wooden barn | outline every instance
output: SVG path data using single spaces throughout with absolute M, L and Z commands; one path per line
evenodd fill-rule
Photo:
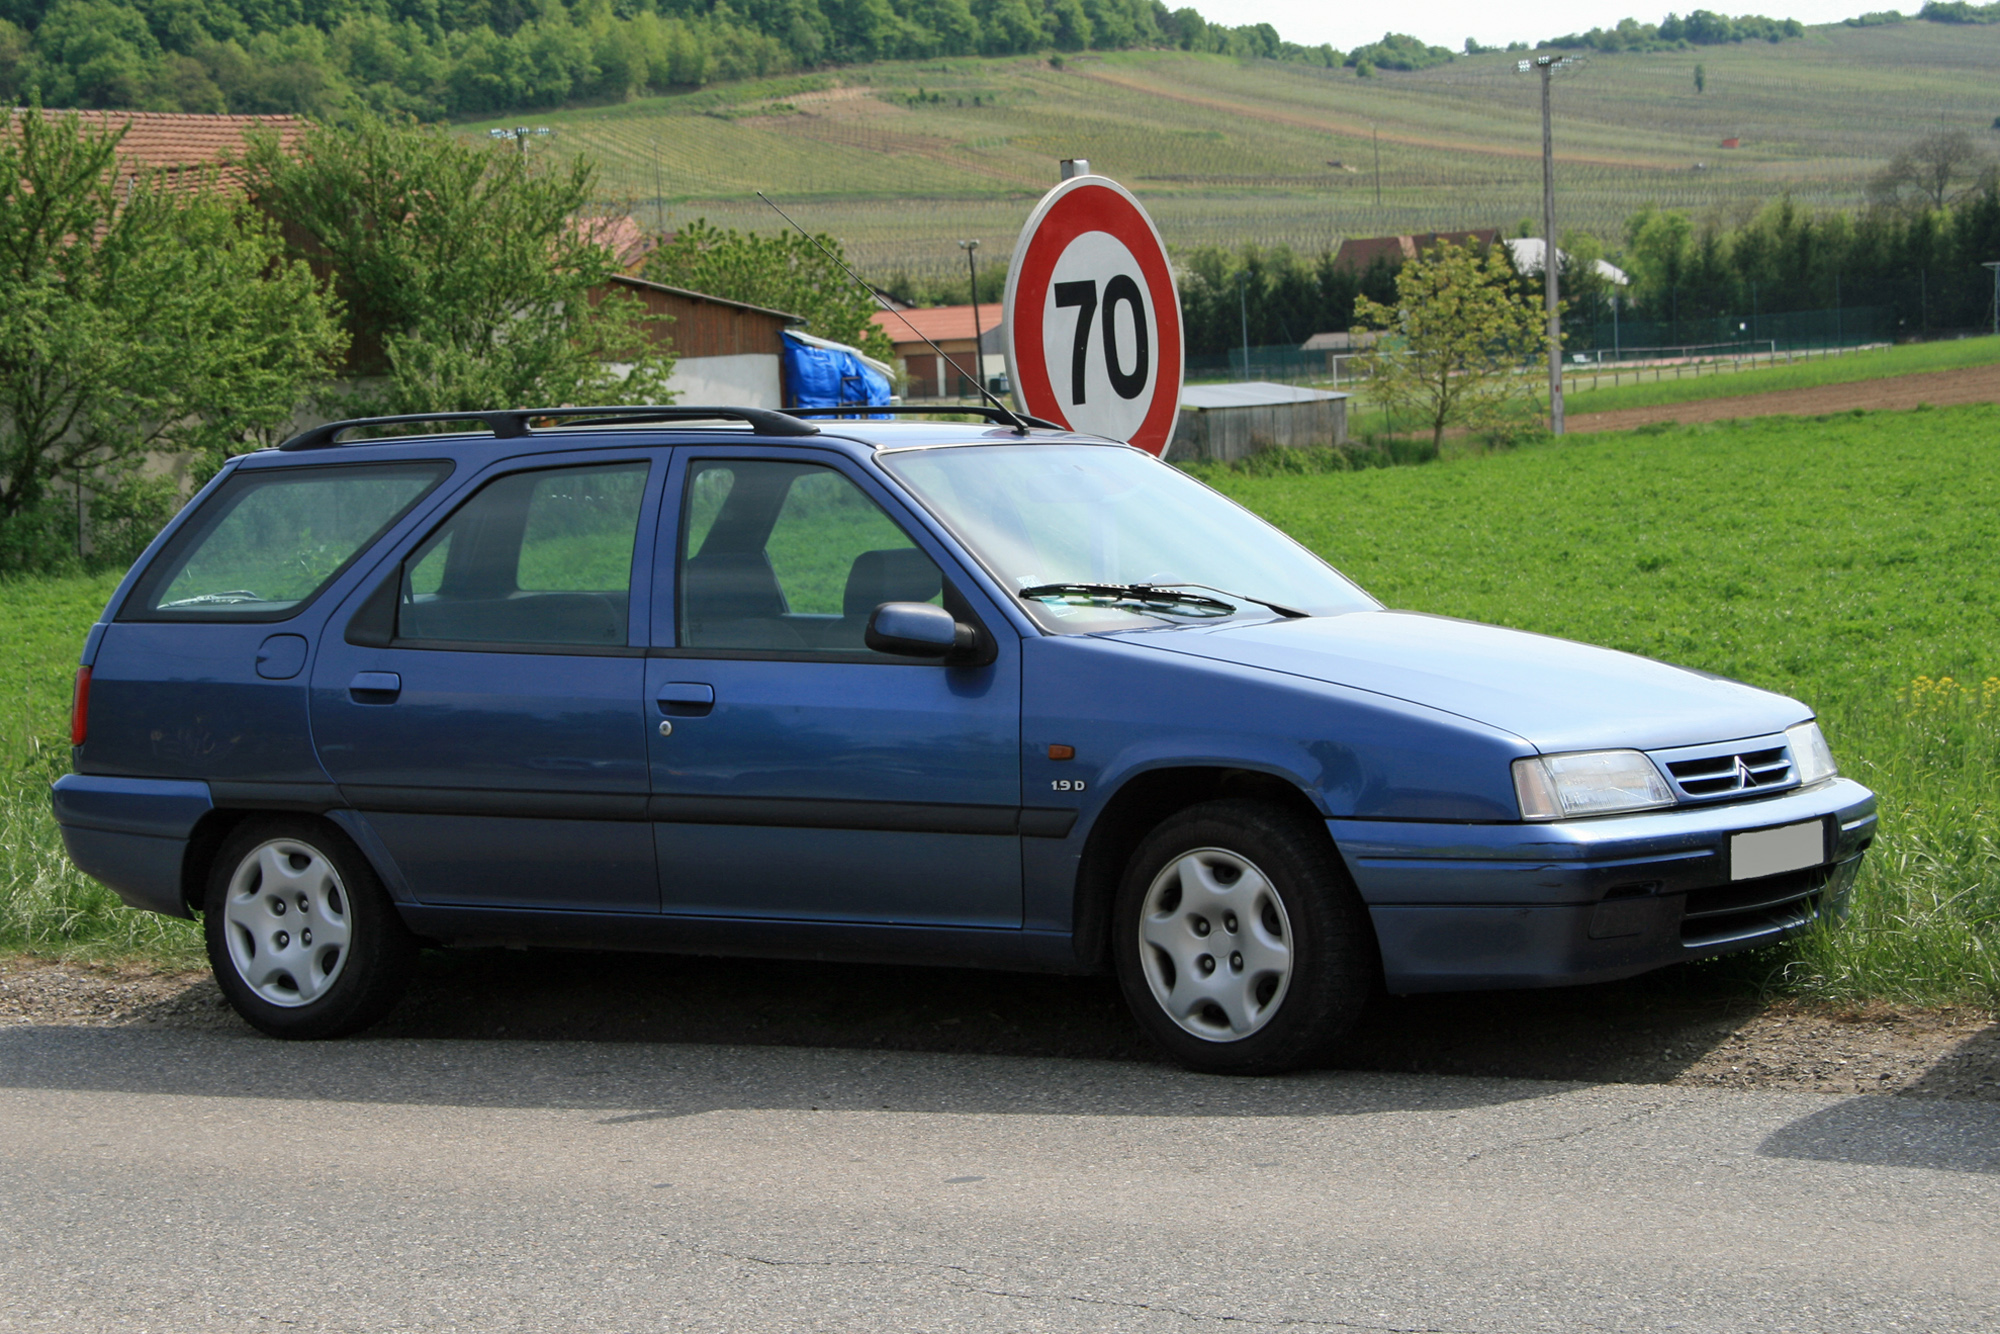
M 720 404 L 778 409 L 786 404 L 781 372 L 782 330 L 804 323 L 800 316 L 623 275 L 612 278 L 612 286 L 637 297 L 651 314 L 670 316 L 672 322 L 649 326 L 653 341 L 672 350 L 678 358 L 669 383 L 681 404 Z
M 1192 385 L 1183 389 L 1178 424 L 1167 457 L 1175 461 L 1198 460 L 1235 461 L 1263 449 L 1342 445 L 1347 442 L 1346 394 L 1267 382 Z

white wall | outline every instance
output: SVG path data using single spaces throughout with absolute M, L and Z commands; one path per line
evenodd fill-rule
M 668 383 L 678 405 L 711 405 L 782 409 L 783 399 L 780 359 L 776 354 L 745 354 L 739 355 L 678 359 Z

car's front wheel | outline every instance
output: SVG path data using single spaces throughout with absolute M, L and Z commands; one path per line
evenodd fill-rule
M 412 976 L 419 947 L 393 908 L 371 867 L 350 842 L 331 827 L 301 819 L 253 820 L 238 828 L 222 847 L 212 868 L 204 904 L 204 935 L 211 966 L 224 996 L 246 1021 L 271 1036 L 301 1039 L 333 1038 L 353 1033 L 376 1021 L 394 1005 Z
M 1182 1064 L 1205 1073 L 1271 1074 L 1309 1064 L 1321 1057 L 1354 1024 L 1373 992 L 1377 971 L 1376 949 L 1365 912 L 1325 832 L 1279 807 L 1243 800 L 1221 800 L 1196 805 L 1168 819 L 1143 840 L 1129 862 L 1115 904 L 1114 962 L 1129 1006 L 1152 1038 Z

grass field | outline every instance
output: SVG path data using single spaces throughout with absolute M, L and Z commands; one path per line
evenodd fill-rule
M 2000 363 L 2000 338 L 1982 337 L 1861 351 L 1823 359 L 1809 359 L 1763 368 L 1675 378 L 1673 368 L 1665 367 L 1660 378 L 1648 379 L 1656 370 L 1625 372 L 1626 384 L 1614 385 L 1608 374 L 1584 378 L 1580 389 L 1573 378 L 1565 383 L 1565 408 L 1574 415 L 1859 382 Z
M 1540 213 L 1537 81 L 1514 73 L 1514 55 L 1467 56 L 1436 70 L 1359 79 L 1352 71 L 1171 53 L 1123 53 L 1069 58 L 1060 70 L 1037 58 L 888 63 L 535 117 L 557 132 L 530 151 L 598 160 L 607 195 L 666 225 L 702 215 L 722 224 L 772 231 L 783 224 L 752 193 L 768 191 L 810 228 L 840 235 L 869 275 L 954 276 L 963 270 L 956 238 L 982 237 L 988 255 L 1007 254 L 1033 200 L 1054 183 L 1058 158 L 1082 156 L 1141 195 L 1170 246 L 1281 242 L 1313 254 L 1347 236 L 1512 224 Z M 1789 193 L 1806 207 L 1858 205 L 1866 178 L 1902 145 L 1945 124 L 1991 139 L 2000 62 L 2000 28 L 1913 23 L 1873 28 L 1815 27 L 1804 40 L 1593 58 L 1558 84 L 1555 100 L 1560 222 L 1611 237 L 1644 204 L 1729 214 Z M 1707 92 L 1693 90 L 1695 63 L 1707 69 Z M 472 137 L 499 123 L 461 126 Z
M 1203 475 L 1320 551 L 1388 603 L 1617 646 L 1795 694 L 1819 710 L 1844 771 L 1881 793 L 1884 819 L 1849 922 L 1769 957 L 1768 984 L 1794 994 L 1843 1001 L 1873 998 L 2000 1005 L 2000 961 L 1992 947 L 2000 909 L 2000 634 L 1990 610 L 2000 602 L 2000 468 L 1994 466 L 2000 406 L 1812 419 L 1782 418 L 1570 438 L 1568 442 L 1419 466 L 1306 476 L 1258 476 L 1212 468 Z M 115 901 L 67 869 L 46 810 L 45 783 L 62 769 L 69 679 L 80 638 L 115 581 L 105 578 L 0 583 L 0 614 L 20 647 L 0 664 L 10 701 L 0 745 L 9 778 L 0 797 L 0 947 L 195 959 L 195 934 L 182 925 L 115 909 Z

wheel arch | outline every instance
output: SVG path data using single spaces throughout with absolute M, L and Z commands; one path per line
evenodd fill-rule
M 1229 797 L 1260 800 L 1294 812 L 1324 831 L 1323 814 L 1305 790 L 1290 778 L 1264 770 L 1218 765 L 1156 767 L 1133 774 L 1108 798 L 1090 827 L 1079 862 L 1072 910 L 1072 944 L 1076 962 L 1092 972 L 1109 970 L 1110 918 L 1120 879 L 1134 850 L 1152 829 L 1182 810 L 1205 801 Z
M 215 860 L 228 840 L 244 824 L 255 819 L 293 819 L 313 824 L 351 845 L 381 880 L 387 882 L 369 849 L 329 813 L 315 808 L 249 806 L 216 808 L 205 813 L 190 832 L 182 861 L 181 896 L 190 917 L 201 913 Z

